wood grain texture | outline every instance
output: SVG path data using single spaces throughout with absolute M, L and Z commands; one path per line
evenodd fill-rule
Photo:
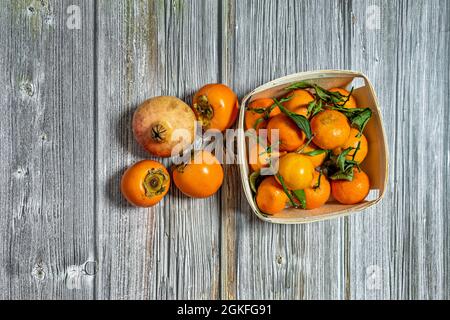
M 450 131 L 450 2 L 445 0 L 317 0 L 147 0 L 108 1 L 0 0 L 0 177 L 0 299 L 245 299 L 450 299 L 450 227 L 449 223 Z M 155 95 L 175 95 L 190 103 L 192 94 L 205 83 L 222 82 L 231 86 L 241 97 L 260 84 L 294 72 L 331 68 L 354 69 L 366 73 L 375 86 L 383 113 L 390 152 L 390 180 L 386 198 L 375 207 L 349 217 L 301 226 L 284 226 L 262 223 L 252 214 L 241 189 L 238 167 L 225 166 L 226 179 L 220 193 L 207 200 L 186 199 L 174 186 L 159 207 L 143 210 L 130 207 L 119 193 L 120 177 L 127 166 L 149 157 L 133 140 L 130 117 L 139 103 Z M 77 5 L 81 11 L 81 30 L 67 28 L 68 5 Z M 377 29 L 376 11 L 380 12 L 380 25 Z
M 234 1 L 227 22 L 229 31 L 224 54 L 229 55 L 225 82 L 229 82 L 241 97 L 259 85 L 283 75 L 307 70 L 348 67 L 346 34 L 348 30 L 348 2 L 334 4 L 328 1 Z M 311 299 L 315 298 L 338 299 L 345 298 L 344 219 L 302 226 L 287 226 L 273 225 L 261 222 L 251 212 L 242 191 L 239 186 L 238 196 L 229 196 L 228 206 L 236 208 L 236 274 L 237 298 L 276 299 Z
M 220 298 L 226 300 L 233 300 L 237 299 L 238 290 L 237 285 L 237 248 L 236 225 L 237 215 L 241 209 L 247 210 L 248 206 L 243 200 L 243 194 L 239 174 L 239 169 L 237 164 L 224 166 L 224 174 L 226 178 L 220 191 L 221 201 L 221 292 Z M 220 20 L 221 30 L 219 47 L 221 59 L 220 72 L 220 77 L 219 81 L 229 86 L 234 90 L 231 73 L 233 72 L 234 54 L 234 46 L 230 45 L 235 37 L 235 30 L 234 26 L 235 16 L 235 9 L 233 1 L 221 1 L 220 14 Z M 234 144 L 234 141 L 226 141 L 227 144 Z M 237 154 L 236 148 L 234 148 L 235 153 Z
M 94 259 L 93 197 L 94 191 L 93 97 L 94 93 L 92 86 L 93 74 L 93 19 L 91 3 L 80 5 L 83 22 L 81 30 L 71 30 L 66 27 L 66 8 L 72 4 L 80 4 L 78 1 L 2 1 L 0 12 L 0 62 L 1 111 L 0 124 L 1 154 L 0 169 L 2 182 L 0 188 L 0 299 L 76 299 L 93 297 L 93 277 L 86 274 L 85 263 Z
M 351 53 L 351 68 L 364 71 L 375 84 L 383 113 L 391 156 L 389 190 L 385 199 L 381 204 L 363 214 L 351 216 L 350 285 L 351 298 L 362 299 L 390 298 L 395 299 L 445 299 L 449 297 L 448 278 L 448 217 L 449 207 L 446 198 L 449 182 L 448 172 L 449 142 L 449 77 L 450 7 L 448 1 L 354 1 L 353 6 L 354 17 L 352 26 Z M 372 28 L 370 17 L 378 8 L 380 13 L 380 29 Z
M 132 114 L 138 104 L 153 96 L 162 95 L 175 95 L 190 103 L 192 93 L 204 84 L 218 81 L 218 19 L 208 19 L 217 16 L 217 1 L 148 1 L 129 1 L 113 4 L 109 1 L 100 1 L 97 12 L 98 18 L 98 126 L 97 147 L 98 187 L 97 238 L 100 266 L 97 284 L 96 297 L 100 299 L 167 299 L 184 298 L 213 299 L 219 297 L 220 283 L 219 270 L 220 214 L 220 200 L 218 195 L 205 200 L 193 200 L 183 196 L 174 186 L 161 204 L 151 209 L 138 209 L 130 207 L 121 196 L 119 189 L 120 177 L 126 167 L 141 159 L 150 157 L 137 145 L 132 135 L 131 126 Z M 163 161 L 168 166 L 170 161 Z

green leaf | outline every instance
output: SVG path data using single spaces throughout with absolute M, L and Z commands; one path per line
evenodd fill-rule
M 348 100 L 350 96 L 345 96 L 338 92 L 332 92 L 325 89 L 317 85 L 314 85 L 314 88 L 316 95 L 320 100 L 328 105 L 332 105 L 336 107 L 342 107 Z
M 351 123 L 351 125 L 359 130 L 359 135 L 357 136 L 361 136 L 362 132 L 363 132 L 366 125 L 370 119 L 372 115 L 372 112 L 370 108 L 346 108 L 343 106 L 336 106 L 336 105 L 330 109 L 342 112 L 347 118 L 348 118 Z
M 332 180 L 343 180 L 352 181 L 353 179 L 354 172 L 353 171 L 353 167 L 349 167 L 347 170 L 343 171 L 339 171 L 334 174 L 329 178 Z
M 335 106 L 344 105 L 348 101 L 350 96 L 352 92 L 347 96 L 343 95 L 338 92 L 331 92 L 315 84 L 311 84 L 304 81 L 300 81 L 289 86 L 284 90 L 307 89 L 314 89 L 316 97 L 321 101 L 327 104 L 331 104 Z M 353 87 L 352 90 L 353 92 Z
M 278 174 L 277 177 L 281 184 L 286 195 L 287 195 L 292 206 L 298 208 L 299 206 L 304 209 L 306 208 L 306 195 L 304 191 L 305 190 L 297 190 L 290 192 L 286 186 L 284 182 L 284 180 L 280 174 Z M 298 201 L 299 205 L 297 204 L 292 196 L 293 194 L 295 198 Z
M 352 87 L 348 95 L 346 96 L 342 96 L 346 98 L 343 104 L 342 105 L 344 108 L 345 106 L 345 105 L 349 100 L 353 92 L 354 88 L 355 87 Z
M 328 91 L 326 92 L 330 95 L 330 99 L 331 101 L 335 106 L 344 107 L 345 105 L 349 100 L 353 92 L 353 86 L 352 88 L 348 95 L 344 95 L 339 92 L 332 92 Z
M 260 174 L 260 172 L 258 171 L 256 171 L 249 175 L 249 182 L 251 189 L 254 193 L 256 193 L 260 183 L 262 182 L 263 178 Z
M 277 104 L 275 103 L 271 105 L 271 106 L 263 108 L 249 108 L 249 106 L 248 104 L 246 108 L 248 112 L 249 111 L 259 114 L 263 114 L 264 115 L 263 117 L 266 121 L 269 117 L 269 116 L 273 109 L 277 107 Z M 290 96 L 280 99 L 279 102 L 282 103 L 286 102 L 292 99 L 294 95 L 290 95 Z
M 324 153 L 327 153 L 327 150 L 319 149 L 315 150 L 309 152 L 303 153 L 302 154 L 313 157 Z
M 321 170 L 318 178 L 318 180 L 317 184 L 312 188 L 316 189 L 320 188 L 321 182 L 321 180 L 323 173 Z
M 332 106 L 331 109 L 334 110 L 341 112 L 346 115 L 349 119 L 353 117 L 354 117 L 366 109 L 360 108 L 346 108 L 342 106 Z
M 321 111 L 323 110 L 323 104 L 322 100 L 318 99 L 320 100 L 315 100 L 309 103 L 307 110 L 307 112 L 308 116 L 313 117 Z
M 290 111 L 283 107 L 277 99 L 273 99 L 281 111 L 291 119 L 297 126 L 299 128 L 303 131 L 308 139 L 312 138 L 312 133 L 311 129 L 310 124 L 307 118 L 302 115 L 299 115 Z
M 290 101 L 294 96 L 295 95 L 290 95 L 290 96 L 282 98 L 277 102 L 282 103 Z M 276 105 L 276 103 L 275 103 L 271 106 L 272 110 Z
M 256 130 L 259 124 L 264 121 L 264 118 L 258 118 L 255 122 L 253 126 L 253 130 L 254 129 Z
M 346 158 L 351 151 L 356 149 L 351 147 L 350 147 L 342 151 L 340 155 L 336 157 L 332 157 L 331 162 L 325 167 L 331 180 L 344 180 L 353 181 L 353 173 L 354 167 L 359 167 L 358 163 L 353 160 L 347 160 Z
M 282 187 L 290 202 L 291 206 L 297 207 L 297 206 L 292 197 L 292 196 L 287 187 L 285 184 L 283 177 L 279 174 L 277 174 L 277 177 L 282 186 Z
M 315 108 L 316 108 L 316 101 L 314 100 L 308 104 L 307 112 L 308 116 L 310 116 Z
M 361 141 L 358 141 L 357 147 L 356 147 L 354 152 L 352 156 L 352 160 L 353 162 L 355 158 L 357 153 L 360 149 Z
M 332 170 L 333 174 L 330 175 L 330 179 L 335 180 L 345 180 L 352 181 L 354 174 L 354 168 L 356 167 L 360 170 L 359 165 L 354 159 L 354 154 L 351 161 L 346 159 L 350 151 L 354 150 L 357 151 L 359 147 L 358 145 L 357 148 L 350 147 L 346 149 L 335 159 L 335 164 L 338 170 Z M 328 168 L 332 169 L 332 166 Z
M 313 88 L 313 85 L 312 85 L 305 81 L 299 81 L 301 82 L 294 83 L 286 88 L 284 89 L 287 90 L 291 90 L 302 89 Z
M 253 112 L 258 114 L 262 114 L 266 112 L 266 108 L 254 108 L 250 109 L 247 109 L 248 111 Z
M 336 104 L 338 104 L 342 102 L 344 102 L 344 98 L 347 96 L 344 96 L 338 92 L 328 92 L 329 95 L 332 102 Z
M 370 119 L 372 115 L 372 112 L 370 108 L 364 108 L 362 112 L 358 113 L 351 118 L 351 124 L 359 130 L 360 134 L 363 132 L 365 127 Z
M 336 163 L 338 167 L 341 171 L 345 171 L 346 163 L 346 156 L 355 148 L 350 147 L 341 152 L 341 153 L 337 158 Z
M 313 117 L 317 114 L 323 110 L 323 104 L 322 100 L 319 100 L 319 101 L 312 113 L 311 117 Z
M 293 193 L 293 194 L 300 204 L 300 206 L 302 209 L 306 209 L 306 195 L 304 190 L 296 190 L 291 192 Z
M 330 92 L 320 87 L 321 86 L 314 85 L 314 88 L 317 96 L 321 99 L 328 102 L 329 101 L 331 100 L 331 96 L 334 96 Z

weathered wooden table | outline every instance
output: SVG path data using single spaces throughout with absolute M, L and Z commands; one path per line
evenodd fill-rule
M 86 299 L 265 298 L 272 299 L 450 298 L 449 248 L 450 124 L 450 0 L 390 1 L 316 1 L 236 0 L 162 1 L 0 0 L 0 299 Z M 241 96 L 266 81 L 294 72 L 332 68 L 360 70 L 368 75 L 377 90 L 384 117 L 390 151 L 390 179 L 386 199 L 376 207 L 346 218 L 308 225 L 284 226 L 263 223 L 253 216 L 242 193 L 237 167 L 226 166 L 226 182 L 218 195 L 206 200 L 189 200 L 173 187 L 163 203 L 151 210 L 130 208 L 119 193 L 119 182 L 123 169 L 137 160 L 148 157 L 134 141 L 130 125 L 133 109 L 146 98 L 157 95 L 175 95 L 189 102 L 194 91 L 207 82 L 226 82 Z

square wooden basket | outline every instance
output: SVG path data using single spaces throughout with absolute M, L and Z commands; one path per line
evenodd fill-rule
M 347 215 L 371 207 L 381 200 L 385 192 L 388 176 L 388 151 L 381 114 L 376 96 L 372 85 L 367 77 L 359 72 L 339 70 L 304 72 L 286 76 L 267 83 L 257 88 L 245 96 L 241 104 L 238 126 L 241 130 L 238 139 L 238 153 L 242 184 L 247 199 L 253 212 L 262 220 L 273 223 L 290 224 L 308 223 Z M 359 107 L 369 107 L 373 112 L 372 118 L 367 125 L 364 132 L 369 144 L 369 152 L 361 167 L 368 175 L 370 179 L 371 189 L 365 201 L 356 205 L 343 205 L 338 203 L 333 199 L 321 208 L 310 210 L 287 208 L 279 214 L 272 216 L 262 213 L 257 206 L 249 182 L 250 171 L 247 159 L 247 143 L 244 133 L 244 121 L 246 105 L 256 99 L 265 98 L 280 97 L 286 94 L 285 88 L 298 81 L 306 81 L 317 84 L 327 89 L 335 87 L 354 88 L 353 94 L 357 100 Z

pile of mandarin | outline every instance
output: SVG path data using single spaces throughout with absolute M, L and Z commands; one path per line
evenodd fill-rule
M 286 94 L 280 98 L 268 98 L 253 100 L 247 107 L 245 115 L 245 125 L 247 130 L 252 129 L 256 130 L 256 134 L 250 145 L 249 164 L 252 170 L 250 177 L 250 185 L 256 196 L 256 203 L 263 213 L 272 215 L 280 212 L 287 207 L 292 207 L 309 210 L 321 207 L 333 198 L 340 203 L 348 205 L 360 203 L 368 196 L 370 185 L 368 175 L 361 170 L 360 165 L 368 155 L 368 143 L 363 131 L 372 114 L 370 108 L 360 108 L 352 93 L 342 88 L 334 88 L 327 90 L 317 85 L 306 82 L 298 82 L 286 88 Z M 271 175 L 261 175 L 261 169 L 276 168 Z M 270 141 L 273 136 L 278 136 L 278 141 Z

